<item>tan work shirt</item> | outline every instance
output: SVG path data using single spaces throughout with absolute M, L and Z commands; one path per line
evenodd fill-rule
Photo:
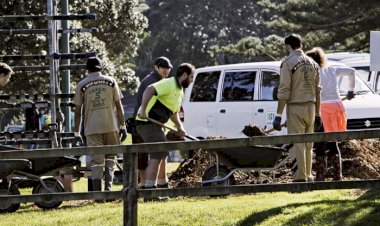
M 280 83 L 278 91 L 278 99 L 286 99 L 288 104 L 293 103 L 316 102 L 316 96 L 320 94 L 320 88 L 321 90 L 320 81 L 319 66 L 301 50 L 299 49 L 290 53 L 288 57 L 282 62 L 280 72 Z
M 119 131 L 119 129 L 115 111 L 115 102 L 119 101 L 123 97 L 115 79 L 109 76 L 103 75 L 99 72 L 91 73 L 84 79 L 78 83 L 74 98 L 74 104 L 77 106 L 83 105 L 84 125 L 84 131 L 85 135 L 98 134 Z

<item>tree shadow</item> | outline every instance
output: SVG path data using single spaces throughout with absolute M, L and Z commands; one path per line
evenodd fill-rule
M 380 213 L 380 204 L 378 200 L 380 199 L 380 191 L 372 190 L 365 193 L 356 200 L 328 200 L 306 203 L 297 203 L 291 204 L 269 209 L 264 211 L 252 213 L 251 215 L 236 224 L 240 226 L 253 225 L 257 225 L 271 218 L 285 214 L 287 210 L 302 207 L 310 207 L 310 210 L 302 214 L 281 223 L 281 225 L 287 225 L 291 226 L 298 225 L 326 225 L 327 222 L 330 225 L 338 226 L 345 225 L 379 225 Z M 358 221 L 351 223 L 347 221 L 349 217 L 356 214 L 360 208 L 369 210 L 361 218 L 357 217 Z M 321 207 L 320 204 L 328 206 L 325 208 Z M 317 220 L 322 218 L 321 223 Z M 340 208 L 341 205 L 344 208 Z M 330 207 L 335 206 L 337 207 Z

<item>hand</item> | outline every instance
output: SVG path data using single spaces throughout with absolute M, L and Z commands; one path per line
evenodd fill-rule
M 123 142 L 126 140 L 127 136 L 126 126 L 124 124 L 122 127 L 121 125 L 119 131 L 120 141 Z
M 186 133 L 184 129 L 183 128 L 179 128 L 177 132 L 178 135 L 180 139 L 184 139 L 186 135 Z
M 135 127 L 135 118 L 130 118 L 126 120 L 127 132 L 128 133 L 132 134 L 133 130 L 133 127 Z
M 82 138 L 79 132 L 74 132 L 75 139 L 74 142 L 74 146 L 77 147 L 82 146 L 84 143 Z
M 137 114 L 137 116 L 141 119 L 147 119 L 148 117 L 145 112 L 141 111 L 140 110 Z
M 273 122 L 273 128 L 278 131 L 281 131 L 282 127 L 281 129 L 281 117 L 277 116 L 276 116 Z
M 321 118 L 320 116 L 315 116 L 314 129 L 315 133 L 316 131 L 320 131 L 321 127 L 322 127 L 322 123 Z
M 348 91 L 346 95 L 346 98 L 349 100 L 353 99 L 355 96 L 354 91 Z

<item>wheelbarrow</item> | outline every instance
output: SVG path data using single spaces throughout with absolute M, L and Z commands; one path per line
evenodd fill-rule
M 19 185 L 26 183 L 31 185 L 33 187 L 32 194 L 55 193 L 64 192 L 64 187 L 59 181 L 54 178 L 45 176 L 52 176 L 52 173 L 57 171 L 63 168 L 78 165 L 80 165 L 80 161 L 76 158 L 64 157 L 46 157 L 42 158 L 19 159 L 13 160 L 0 160 L 0 178 L 2 178 L 1 187 L 1 194 L 20 194 L 18 190 Z M 44 201 L 34 203 L 42 209 L 51 209 L 59 207 L 63 201 Z M 11 204 L 14 205 L 18 205 L 18 207 L 14 206 L 6 206 L 0 205 L 0 212 L 14 212 L 19 208 L 20 204 Z M 0 150 L 21 150 L 16 148 L 1 145 Z M 11 178 L 8 183 L 6 177 Z
M 252 146 L 248 147 L 224 148 L 216 149 L 212 149 L 215 155 L 215 164 L 206 170 L 203 175 L 201 182 L 203 186 L 224 186 L 233 185 L 235 182 L 232 176 L 236 170 L 240 170 L 259 171 L 263 170 L 274 171 L 286 163 L 290 159 L 287 157 L 279 162 L 284 149 L 278 147 L 258 146 Z
M 1 178 L 0 187 L 0 195 L 19 195 L 20 193 L 18 189 L 18 187 L 11 183 L 8 183 L 6 177 L 13 174 L 13 172 L 20 170 L 24 170 L 30 168 L 31 168 L 31 163 L 29 160 L 23 159 L 10 159 L 6 160 L 0 160 L 0 180 Z M 8 204 L 4 203 L 0 203 L 0 213 L 5 212 L 14 212 L 18 210 L 20 206 L 20 203 Z

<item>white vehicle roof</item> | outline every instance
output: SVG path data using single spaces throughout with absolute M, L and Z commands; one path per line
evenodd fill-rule
M 265 62 L 254 62 L 248 63 L 230 64 L 222 65 L 206 67 L 198 68 L 195 70 L 198 72 L 214 70 L 234 69 L 241 69 L 258 68 L 256 67 L 265 68 L 279 68 L 281 64 L 281 61 L 269 61 Z
M 368 53 L 342 52 L 337 52 L 339 53 L 334 53 L 326 54 L 327 59 L 342 62 L 340 63 L 344 63 L 347 65 L 351 67 L 369 67 L 370 63 L 370 54 Z

